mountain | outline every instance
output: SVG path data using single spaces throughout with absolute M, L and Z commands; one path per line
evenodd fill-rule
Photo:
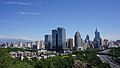
M 19 39 L 9 38 L 0 38 L 0 43 L 13 42 L 17 42 L 15 43 L 20 42 L 25 42 L 23 43 L 27 42 L 31 42 L 32 40 Z

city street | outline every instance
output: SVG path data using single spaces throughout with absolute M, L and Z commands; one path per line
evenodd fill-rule
M 111 68 L 120 68 L 120 65 L 119 64 L 115 62 L 110 58 L 113 58 L 107 55 L 96 55 L 103 61 L 101 62 L 110 64 Z M 100 53 L 106 53 L 104 54 L 109 53 L 110 50 L 105 50 Z
M 99 56 L 102 61 L 102 62 L 110 64 L 111 68 L 120 68 L 120 65 L 119 65 L 111 59 L 112 58 L 106 55 L 99 55 Z

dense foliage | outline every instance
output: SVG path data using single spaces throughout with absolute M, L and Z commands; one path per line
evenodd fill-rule
M 110 68 L 110 65 L 106 63 L 104 63 L 99 59 L 101 58 L 97 57 L 97 51 L 96 50 L 92 50 L 88 49 L 89 50 L 79 52 L 75 52 L 73 53 L 77 55 L 76 59 L 80 60 L 79 59 L 82 61 L 88 62 L 89 63 L 96 67 L 101 68 Z
M 116 48 L 111 48 L 110 53 L 112 55 L 116 57 L 120 57 L 120 47 Z
M 72 66 L 74 63 L 74 59 L 72 57 L 68 56 L 59 56 L 52 58 L 43 59 L 39 60 L 36 58 L 32 58 L 32 61 L 27 59 L 28 58 L 23 58 L 25 59 L 21 60 L 18 58 L 14 59 L 10 57 L 9 52 L 10 51 L 13 49 L 9 50 L 11 49 L 0 49 L 0 68 L 72 68 Z M 16 51 L 19 49 L 16 49 L 12 51 Z
M 32 58 L 32 60 L 28 60 L 27 57 L 22 60 L 21 60 L 18 58 L 14 59 L 10 57 L 9 52 L 12 51 L 16 51 L 20 50 L 23 51 L 23 49 L 13 49 L 7 48 L 9 49 L 0 49 L 0 68 L 72 68 L 73 64 L 74 64 L 75 60 L 81 60 L 81 61 L 89 63 L 95 67 L 102 68 L 110 68 L 108 64 L 102 63 L 102 62 L 96 55 L 96 51 L 92 50 L 82 51 L 77 52 L 73 52 L 74 55 L 75 53 L 76 57 L 74 57 L 73 59 L 72 54 L 61 56 L 57 56 L 53 58 L 50 58 L 38 60 L 37 58 Z
M 120 47 L 117 48 L 111 48 L 109 54 L 110 54 L 114 57 L 111 58 L 116 61 L 114 62 L 116 62 L 120 64 L 120 58 L 117 57 L 120 57 Z
M 6 49 L 0 49 L 0 68 L 33 68 L 33 66 L 29 64 L 28 63 L 18 59 L 14 59 L 11 57 L 10 56 Z

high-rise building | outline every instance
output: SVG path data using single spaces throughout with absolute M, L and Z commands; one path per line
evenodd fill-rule
M 102 44 L 102 40 L 100 36 L 100 31 L 99 33 L 98 29 L 96 29 L 95 32 L 94 44 L 94 48 L 100 48 Z
M 65 49 L 66 47 L 66 30 L 63 28 L 57 28 L 58 32 L 58 49 Z
M 87 35 L 85 41 L 85 43 L 89 43 L 90 42 L 89 37 L 89 35 Z
M 89 35 L 87 35 L 85 39 L 84 43 L 83 47 L 84 45 L 84 50 L 85 50 L 90 47 L 90 42 Z
M 89 35 L 87 35 L 85 40 L 85 44 L 84 45 L 85 49 L 89 47 L 90 47 L 90 42 Z
M 57 29 L 53 30 L 52 31 L 52 49 L 59 50 L 67 48 L 66 47 L 66 30 L 63 28 L 58 27 Z
M 22 48 L 24 44 L 22 43 L 24 42 L 19 42 L 18 44 L 18 48 Z
M 56 50 L 57 47 L 58 49 L 58 34 L 56 29 L 54 30 L 52 30 L 52 49 L 55 50 Z
M 43 40 L 40 40 L 40 49 L 45 49 L 44 42 Z
M 26 43 L 27 47 L 28 48 L 32 48 L 32 44 L 29 42 Z
M 73 38 L 69 38 L 67 43 L 68 47 L 68 49 L 69 47 L 71 51 L 73 48 Z
M 38 48 L 37 49 L 38 45 L 37 47 L 37 41 L 33 41 L 31 42 L 32 44 L 32 49 L 37 50 Z
M 37 45 L 37 49 L 40 49 L 40 41 L 38 40 L 39 41 L 35 41 L 35 45 Z
M 45 35 L 45 49 L 48 49 L 46 50 L 51 49 L 52 49 L 52 40 L 51 35 Z
M 106 50 L 108 47 L 108 40 L 106 39 L 105 38 L 102 42 L 102 48 L 103 46 Z
M 74 36 L 75 49 L 75 50 L 80 51 L 78 50 L 82 50 L 82 41 L 80 33 L 77 31 Z

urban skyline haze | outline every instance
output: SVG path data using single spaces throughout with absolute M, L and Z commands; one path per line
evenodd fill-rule
M 87 34 L 90 36 L 90 40 L 93 40 L 94 38 L 94 32 L 97 27 L 101 34 L 101 38 L 106 38 L 110 40 L 116 40 L 120 39 L 120 16 L 120 8 L 119 10 L 120 4 L 120 0 L 0 0 L 0 38 L 19 38 L 28 39 L 39 40 L 44 39 L 44 35 L 48 35 L 46 34 L 52 35 L 52 30 L 57 28 L 58 27 L 64 27 L 66 30 L 66 34 L 67 38 L 73 38 L 76 31 L 79 31 L 81 35 L 81 36 L 84 40 Z

